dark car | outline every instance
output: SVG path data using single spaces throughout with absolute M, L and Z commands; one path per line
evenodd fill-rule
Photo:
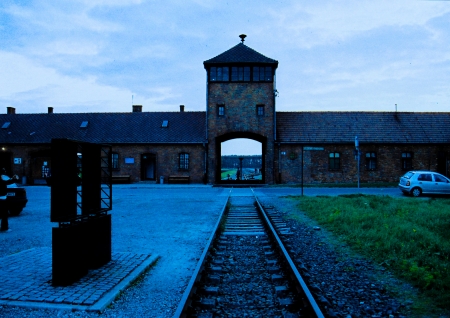
M 14 183 L 7 186 L 7 200 L 9 208 L 9 214 L 15 216 L 19 215 L 28 202 L 27 196 L 25 188 L 19 187 Z
M 437 194 L 450 195 L 450 179 L 438 173 L 430 171 L 410 171 L 403 175 L 400 179 L 398 187 L 403 193 L 411 195 L 417 197 L 423 194 Z

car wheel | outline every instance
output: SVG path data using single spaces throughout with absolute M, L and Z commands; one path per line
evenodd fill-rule
M 12 216 L 16 216 L 20 214 L 22 212 L 23 208 L 10 208 L 9 210 L 9 214 Z
M 422 193 L 421 189 L 416 187 L 417 188 L 413 188 L 411 192 L 412 196 L 417 197 L 419 197 L 421 194 Z

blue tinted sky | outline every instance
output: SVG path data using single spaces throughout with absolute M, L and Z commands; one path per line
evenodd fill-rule
M 239 33 L 247 34 L 246 44 L 261 53 L 279 61 L 277 73 L 277 111 L 354 111 L 394 111 L 397 103 L 399 111 L 450 111 L 450 1 L 357 0 L 331 1 L 222 1 L 190 0 L 169 1 L 119 0 L 63 0 L 19 1 L 2 0 L 0 4 L 0 112 L 6 112 L 7 105 L 15 107 L 17 113 L 45 113 L 50 105 L 57 112 L 130 112 L 132 102 L 143 105 L 143 111 L 179 111 L 179 104 L 184 104 L 187 111 L 205 111 L 206 74 L 202 63 L 239 43 Z

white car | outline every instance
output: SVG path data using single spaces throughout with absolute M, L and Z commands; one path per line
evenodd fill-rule
M 422 194 L 450 194 L 450 179 L 438 173 L 430 171 L 410 171 L 403 175 L 400 179 L 398 186 L 401 191 L 406 194 L 418 197 Z

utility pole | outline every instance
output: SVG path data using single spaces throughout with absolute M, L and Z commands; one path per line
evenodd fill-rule
M 360 154 L 359 145 L 359 141 L 357 136 L 355 136 L 355 144 L 357 160 L 357 168 L 358 186 L 358 190 L 360 187 Z

